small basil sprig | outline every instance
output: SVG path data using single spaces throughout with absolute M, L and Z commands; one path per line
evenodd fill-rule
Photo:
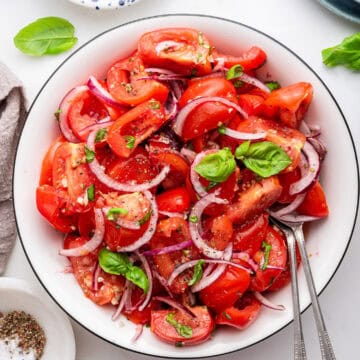
M 290 165 L 292 161 L 283 149 L 277 145 L 269 141 L 259 142 L 251 144 L 249 140 L 238 146 L 235 152 L 235 157 L 243 162 L 246 167 L 254 172 L 264 178 L 277 174 Z
M 265 84 L 267 87 L 271 92 L 280 88 L 281 87 L 279 83 L 280 82 L 274 81 L 267 81 L 269 82 L 265 82 Z
M 99 251 L 98 258 L 99 264 L 103 271 L 107 273 L 117 275 L 121 275 L 142 289 L 147 294 L 149 287 L 149 280 L 144 272 L 140 267 L 132 265 L 127 255 L 123 253 L 116 253 L 104 248 Z
M 226 181 L 230 175 L 234 172 L 236 167 L 236 163 L 234 157 L 229 148 L 224 148 L 214 153 L 205 156 L 195 167 L 195 171 L 204 178 L 212 182 L 219 183 Z
M 165 318 L 168 323 L 174 327 L 179 335 L 185 338 L 191 338 L 193 335 L 193 331 L 191 327 L 187 325 L 180 324 L 175 318 L 175 314 L 173 313 L 169 313 Z
M 204 264 L 204 260 L 202 259 L 198 261 L 194 267 L 194 272 L 192 278 L 188 283 L 189 286 L 191 286 L 198 282 L 202 277 L 203 273 L 202 266 Z
M 243 73 L 243 67 L 239 64 L 233 66 L 227 71 L 226 75 L 226 79 L 229 80 L 235 79 L 240 77 Z
M 341 43 L 335 46 L 327 48 L 322 50 L 322 59 L 324 64 L 329 67 L 333 67 L 338 65 L 342 65 L 352 70 L 360 71 L 360 32 L 359 32 L 345 38 Z
M 90 149 L 85 145 L 84 147 L 85 151 L 85 154 L 86 160 L 89 164 L 90 163 L 95 159 L 95 155 L 96 155 L 95 151 L 94 151 Z
M 14 44 L 19 50 L 28 55 L 34 56 L 51 55 L 63 52 L 73 47 L 76 43 L 77 39 L 74 35 L 74 27 L 70 22 L 65 19 L 57 17 L 45 17 L 36 20 L 36 21 L 29 24 L 20 30 L 14 38 Z
M 261 270 L 265 270 L 269 264 L 269 260 L 270 252 L 272 248 L 272 246 L 266 242 L 264 240 L 262 243 L 262 248 L 264 252 L 263 259 L 263 260 L 260 266 Z

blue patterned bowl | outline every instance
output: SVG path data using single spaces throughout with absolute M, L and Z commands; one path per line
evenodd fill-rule
M 76 4 L 98 10 L 111 10 L 120 9 L 126 6 L 135 4 L 136 3 L 140 1 L 141 0 L 68 0 Z

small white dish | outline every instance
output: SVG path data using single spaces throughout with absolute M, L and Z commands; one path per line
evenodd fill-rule
M 43 299 L 38 295 L 33 287 L 23 280 L 12 278 L 0 277 L 0 312 L 4 314 L 14 311 L 23 311 L 33 316 L 34 318 L 44 330 L 46 338 L 46 343 L 43 355 L 40 360 L 75 360 L 75 342 L 72 327 L 66 315 L 55 305 L 50 302 Z
M 127 6 L 132 5 L 140 1 L 141 0 L 69 0 L 69 1 L 78 5 L 79 5 L 98 10 L 114 10 L 123 8 Z

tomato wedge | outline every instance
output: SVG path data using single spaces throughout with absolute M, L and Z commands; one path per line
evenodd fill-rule
M 138 52 L 145 65 L 150 66 L 162 67 L 184 75 L 194 75 L 199 76 L 207 74 L 211 72 L 211 64 L 209 60 L 210 45 L 206 37 L 199 31 L 187 28 L 166 28 L 143 34 L 138 43 Z
M 109 145 L 115 154 L 121 157 L 128 158 L 138 145 L 161 127 L 165 123 L 166 119 L 163 105 L 158 101 L 153 99 L 142 103 L 129 111 L 123 115 L 110 127 L 107 140 Z
M 159 211 L 174 212 L 182 213 L 189 210 L 190 206 L 190 197 L 185 187 L 178 187 L 166 191 L 156 196 L 156 200 L 158 207 Z
M 304 200 L 296 210 L 301 214 L 312 216 L 322 217 L 326 217 L 329 215 L 329 211 L 324 191 L 319 181 L 316 181 L 308 191 L 306 195 Z
M 202 306 L 196 306 L 191 308 L 191 312 L 195 314 L 195 318 L 190 317 L 187 313 L 176 310 L 157 310 L 151 312 L 151 329 L 153 333 L 165 342 L 179 346 L 188 345 L 193 345 L 201 343 L 205 341 L 210 337 L 215 325 L 213 318 L 206 307 Z M 186 337 L 181 335 L 185 333 Z M 180 331 L 184 328 L 184 332 Z

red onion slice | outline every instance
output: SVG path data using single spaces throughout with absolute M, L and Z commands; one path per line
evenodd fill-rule
M 225 70 L 225 66 L 224 68 L 225 62 L 225 58 L 221 57 L 214 59 L 214 62 L 216 62 L 216 64 L 213 69 L 212 71 L 214 72 L 223 71 Z
M 150 191 L 144 191 L 144 196 L 150 201 L 151 205 L 151 214 L 149 222 L 147 229 L 142 236 L 133 243 L 129 245 L 122 247 L 118 248 L 119 253 L 120 252 L 129 252 L 134 251 L 138 249 L 145 244 L 150 241 L 156 230 L 156 228 L 158 217 L 158 209 L 157 204 L 153 195 Z
M 232 254 L 232 258 L 239 259 L 240 259 L 248 263 L 255 272 L 258 270 L 259 266 L 250 256 L 248 253 L 244 252 L 240 252 L 236 253 L 235 252 Z
M 289 194 L 293 195 L 301 193 L 308 189 L 313 183 L 316 180 L 320 170 L 320 162 L 319 155 L 311 144 L 307 141 L 306 141 L 303 148 L 303 151 L 308 161 L 302 159 L 300 166 L 301 172 L 302 177 L 297 181 L 292 184 L 289 189 Z
M 296 210 L 304 200 L 306 193 L 302 194 L 300 194 L 296 196 L 294 200 L 288 205 L 276 211 L 271 211 L 271 215 L 275 217 L 281 217 L 284 215 L 286 215 Z
M 285 306 L 281 305 L 277 305 L 272 303 L 271 301 L 266 298 L 259 292 L 254 292 L 254 295 L 257 300 L 262 304 L 267 307 L 274 310 L 283 311 L 285 310 Z
M 185 147 L 183 147 L 182 149 L 181 147 L 180 153 L 187 159 L 189 163 L 192 163 L 194 160 L 196 156 L 196 152 Z
M 158 68 L 152 67 L 154 68 L 145 68 L 144 71 L 148 73 L 154 73 L 170 75 L 180 75 L 170 70 L 162 68 Z
M 142 227 L 141 226 L 138 221 L 131 221 L 121 218 L 121 214 L 116 220 L 115 223 L 121 227 L 128 229 L 134 230 L 138 230 Z M 110 211 L 111 207 L 104 207 L 102 210 L 105 216 L 107 216 L 108 212 Z
M 109 105 L 117 107 L 124 106 L 118 102 L 99 82 L 94 76 L 90 76 L 87 83 L 88 88 L 91 92 L 94 95 Z
M 137 324 L 136 327 L 135 335 L 134 336 L 131 340 L 131 342 L 135 342 L 139 339 L 142 334 L 144 326 L 143 324 Z
M 200 97 L 187 103 L 179 112 L 175 120 L 174 126 L 173 128 L 176 134 L 180 136 L 182 135 L 184 124 L 187 117 L 196 107 L 204 103 L 209 102 L 216 102 L 220 103 L 229 107 L 229 110 L 234 109 L 240 113 L 244 118 L 248 118 L 248 114 L 237 104 L 225 98 L 219 97 L 213 96 L 215 97 Z
M 161 248 L 145 251 L 142 254 L 142 255 L 147 256 L 152 256 L 164 254 L 172 252 L 181 250 L 185 248 L 189 247 L 194 244 L 193 243 L 190 239 L 189 241 L 185 241 L 177 244 Z
M 101 129 L 108 128 L 115 122 L 113 121 L 112 120 L 111 122 L 110 117 L 107 117 L 94 124 L 88 126 L 84 128 L 79 131 L 79 135 L 82 136 L 88 132 L 89 133 L 96 130 L 97 131 Z
M 269 88 L 262 82 L 255 77 L 253 77 L 245 73 L 243 73 L 239 78 L 240 80 L 244 82 L 252 85 L 264 91 L 265 92 L 269 93 L 271 92 Z
M 319 155 L 320 161 L 322 161 L 325 157 L 327 153 L 327 149 L 324 143 L 318 138 L 308 138 L 307 141 L 310 142 Z
M 118 318 L 125 306 L 125 304 L 131 296 L 132 291 L 130 290 L 131 286 L 132 283 L 128 280 L 126 280 L 123 293 L 117 309 L 112 316 L 112 320 L 114 321 Z
M 240 140 L 260 140 L 265 138 L 266 136 L 266 132 L 250 133 L 240 132 L 226 127 L 224 131 L 224 134 L 235 139 Z
M 128 192 L 141 192 L 152 188 L 156 186 L 162 182 L 166 177 L 170 170 L 170 166 L 165 166 L 156 177 L 152 180 L 148 182 L 140 184 L 121 183 L 115 180 L 106 174 L 104 169 L 95 157 L 94 160 L 88 164 L 90 169 L 100 182 L 112 189 L 119 191 Z M 87 142 L 87 146 L 91 151 L 95 151 L 95 143 L 96 131 L 92 131 L 89 135 Z
M 182 213 L 174 212 L 163 211 L 159 211 L 159 214 L 166 216 L 170 218 L 175 217 L 179 217 L 184 219 L 184 216 L 186 219 L 186 214 Z
M 95 250 L 101 243 L 103 239 L 105 231 L 104 218 L 101 209 L 96 209 L 95 207 L 94 211 L 95 219 L 95 230 L 94 234 L 90 240 L 83 245 L 79 247 L 70 249 L 61 249 L 59 252 L 60 255 L 71 257 L 74 256 L 84 256 Z
M 85 86 L 79 86 L 74 88 L 68 92 L 62 100 L 59 106 L 59 123 L 60 129 L 64 137 L 70 142 L 79 143 L 80 141 L 74 134 L 69 125 L 68 120 L 68 113 L 71 106 L 74 100 L 79 96 L 89 90 L 88 86 L 84 85 Z
M 183 45 L 175 41 L 170 40 L 166 40 L 161 42 L 160 42 L 156 45 L 155 50 L 157 55 L 159 55 L 162 51 L 167 50 L 172 50 L 182 46 Z
M 170 298 L 165 297 L 161 296 L 156 296 L 152 299 L 155 300 L 163 302 L 176 309 L 185 313 L 190 316 L 190 317 L 195 318 L 196 316 L 193 312 L 182 304 Z
M 99 289 L 99 284 L 98 279 L 100 275 L 101 269 L 101 268 L 98 262 L 94 270 L 93 275 L 93 289 L 94 291 L 98 291 Z
M 174 296 L 171 291 L 169 287 L 166 279 L 161 275 L 159 273 L 154 265 L 153 264 L 152 269 L 153 273 L 155 277 L 159 280 L 160 283 L 164 288 L 168 294 L 171 298 L 174 298 Z
M 136 254 L 140 260 L 142 264 L 149 281 L 149 286 L 148 291 L 144 300 L 141 304 L 138 309 L 139 311 L 143 311 L 150 301 L 152 296 L 153 288 L 153 278 L 151 269 L 149 264 L 147 260 L 143 255 L 136 252 Z
M 205 196 L 196 203 L 192 209 L 189 218 L 194 218 L 198 220 L 195 222 L 189 222 L 189 228 L 191 237 L 196 247 L 205 255 L 210 258 L 218 259 L 223 258 L 224 252 L 211 247 L 205 241 L 200 234 L 201 228 L 201 220 L 202 214 L 204 210 L 208 205 L 212 203 L 221 204 L 225 204 L 228 202 L 225 200 L 217 197 L 218 191 L 214 192 Z

